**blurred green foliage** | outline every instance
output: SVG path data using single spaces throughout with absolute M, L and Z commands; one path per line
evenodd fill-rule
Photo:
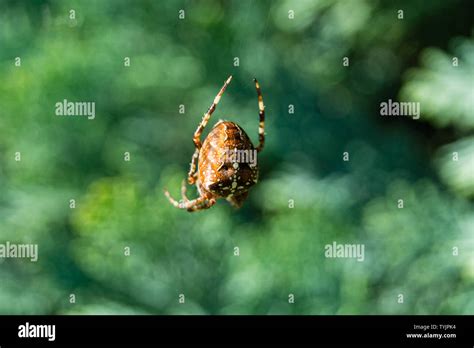
M 474 314 L 474 190 L 473 87 L 474 45 L 469 1 L 281 1 L 68 1 L 0 1 L 0 242 L 39 243 L 39 262 L 0 258 L 0 313 L 163 314 L 463 314 Z M 192 214 L 172 208 L 162 193 L 165 186 L 177 197 L 193 151 L 192 134 L 226 77 L 235 75 L 210 123 L 225 118 L 239 123 L 257 141 L 258 111 L 252 77 L 259 77 L 266 106 L 267 145 L 259 158 L 261 178 L 242 210 L 234 210 L 224 201 L 207 211 Z M 379 117 L 379 102 L 398 97 L 421 103 L 421 119 Z M 56 101 L 95 101 L 96 119 L 59 117 L 54 115 Z M 324 258 L 324 245 L 332 243 L 365 243 L 365 261 Z M 180 293 L 186 294 L 186 304 L 177 303 Z M 342 161 L 343 151 L 350 152 L 350 162 Z M 351 58 L 349 67 L 341 65 L 344 56 Z M 132 154 L 130 163 L 123 160 L 124 151 Z M 178 19 L 179 9 L 185 9 L 185 20 Z M 295 294 L 295 304 L 288 304 L 289 293 Z M 124 67 L 124 57 L 131 58 L 131 67 Z M 404 294 L 404 304 L 397 303 L 397 294 Z M 70 199 L 76 199 L 76 209 L 69 209 Z M 15 152 L 21 152 L 22 161 L 14 161 Z M 452 161 L 452 152 L 459 152 L 459 161 Z M 397 200 L 404 199 L 404 209 L 397 208 Z M 452 57 L 459 57 L 459 65 L 453 68 Z M 397 19 L 398 9 L 404 10 L 404 19 Z M 295 105 L 295 114 L 288 114 L 289 104 Z M 178 113 L 180 103 L 186 106 L 185 114 Z M 71 305 L 69 294 L 76 294 L 76 303 Z M 15 57 L 21 57 L 21 67 L 15 67 Z M 241 61 L 238 67 L 233 65 L 235 56 Z M 70 10 L 75 9 L 75 19 L 70 19 Z M 233 256 L 237 245 L 241 256 Z M 287 18 L 292 9 L 296 18 Z

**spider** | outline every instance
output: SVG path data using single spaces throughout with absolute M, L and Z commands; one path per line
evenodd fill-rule
M 175 207 L 191 212 L 211 208 L 219 198 L 224 198 L 236 208 L 240 208 L 247 197 L 250 187 L 257 183 L 258 179 L 257 153 L 263 149 L 265 137 L 264 132 L 264 121 L 265 117 L 263 99 L 258 81 L 254 79 L 258 98 L 259 114 L 259 145 L 255 148 L 247 134 L 240 126 L 233 122 L 221 120 L 218 121 L 203 142 L 201 142 L 201 135 L 223 94 L 232 79 L 231 75 L 225 82 L 194 133 L 193 141 L 195 146 L 195 151 L 192 158 L 188 175 L 188 184 L 197 186 L 199 197 L 190 201 L 186 195 L 186 183 L 184 179 L 181 186 L 182 201 L 178 202 L 170 196 L 169 192 L 165 188 L 165 194 L 168 199 Z

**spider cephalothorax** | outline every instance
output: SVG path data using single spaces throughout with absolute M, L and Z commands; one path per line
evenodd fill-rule
M 207 209 L 214 205 L 218 198 L 224 198 L 236 207 L 240 207 L 247 197 L 249 189 L 258 181 L 257 153 L 262 150 L 264 143 L 264 106 L 259 84 L 255 78 L 255 82 L 258 97 L 259 115 L 259 145 L 255 149 L 247 134 L 240 126 L 233 122 L 220 120 L 214 127 L 202 143 L 200 137 L 204 129 L 232 78 L 231 75 L 226 81 L 211 105 L 194 134 L 193 142 L 196 148 L 192 159 L 188 176 L 189 185 L 196 184 L 200 197 L 190 201 L 186 196 L 186 184 L 183 180 L 181 191 L 183 201 L 177 202 L 165 189 L 165 194 L 169 200 L 175 207 L 192 211 Z

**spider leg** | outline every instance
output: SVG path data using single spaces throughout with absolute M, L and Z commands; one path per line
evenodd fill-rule
M 190 169 L 188 173 L 188 180 L 189 184 L 193 185 L 196 181 L 197 175 L 196 170 L 197 166 L 196 165 L 199 155 L 199 149 L 196 148 L 194 153 L 192 157 L 192 160 L 190 165 Z
M 216 96 L 213 102 L 208 110 L 204 115 L 202 120 L 195 132 L 194 134 L 193 141 L 198 151 L 201 148 L 202 144 L 200 138 L 201 135 L 210 118 L 221 98 L 225 90 L 230 82 L 232 78 L 232 74 L 225 82 L 223 86 L 219 92 Z M 193 163 L 194 161 L 194 156 L 193 158 Z
M 202 202 L 201 204 L 197 204 L 187 209 L 189 212 L 200 211 L 198 210 L 208 209 L 213 206 L 216 202 L 216 200 L 215 198 L 211 198 Z
M 202 203 L 209 199 L 205 196 L 201 196 L 193 200 L 188 200 L 184 202 L 179 202 L 177 201 L 172 197 L 171 196 L 167 190 L 164 191 L 166 197 L 167 197 L 171 204 L 172 204 L 177 208 L 182 209 L 186 209 L 190 211 L 194 211 L 193 210 L 189 210 L 194 208 L 194 206 L 198 206 Z
M 265 137 L 264 128 L 265 114 L 265 110 L 264 112 L 265 107 L 263 102 L 263 98 L 261 92 L 260 86 L 256 78 L 254 80 L 258 97 L 259 115 L 259 144 L 257 148 L 256 147 L 257 152 L 259 152 L 263 149 L 264 145 Z
M 171 204 L 172 204 L 177 208 L 183 209 L 184 202 L 179 202 L 177 201 L 172 197 L 171 196 L 167 190 L 165 189 L 164 193 L 166 197 L 167 197 Z
M 189 200 L 186 195 L 186 181 L 184 180 L 182 181 L 181 190 L 181 194 L 182 198 L 185 203 L 189 201 Z

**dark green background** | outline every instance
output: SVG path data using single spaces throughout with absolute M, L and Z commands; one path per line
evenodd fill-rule
M 468 1 L 153 1 L 0 1 L 0 242 L 39 243 L 39 262 L 0 258 L 0 314 L 88 313 L 305 314 L 474 314 L 474 137 L 473 89 L 474 61 L 473 20 Z M 252 77 L 260 79 L 266 109 L 267 144 L 259 159 L 260 181 L 241 210 L 234 210 L 224 200 L 209 210 L 193 214 L 173 208 L 162 194 L 165 186 L 176 198 L 193 152 L 192 134 L 225 79 L 232 73 L 234 77 L 209 125 L 221 118 L 239 123 L 256 143 L 259 113 Z M 389 99 L 421 102 L 421 119 L 379 116 L 379 104 Z M 63 100 L 96 102 L 96 119 L 55 117 L 55 103 Z M 365 244 L 365 261 L 324 258 L 324 246 L 332 242 Z M 341 65 L 344 56 L 351 58 L 349 68 Z M 178 10 L 185 9 L 186 19 L 178 20 Z M 21 163 L 13 160 L 16 151 L 22 152 Z M 186 295 L 186 304 L 177 303 L 181 292 Z M 131 162 L 122 160 L 125 151 L 131 152 Z M 350 152 L 350 162 L 342 161 L 344 151 Z M 124 67 L 124 57 L 131 57 L 131 67 Z M 69 209 L 69 199 L 76 199 L 76 209 Z M 295 294 L 295 304 L 288 304 L 289 293 Z M 69 303 L 69 294 L 76 294 L 76 304 Z M 21 57 L 21 67 L 14 67 L 15 57 Z M 179 104 L 185 104 L 186 113 L 178 113 Z M 458 152 L 460 161 L 452 161 L 452 152 Z M 76 19 L 69 19 L 69 10 L 75 9 Z M 404 209 L 398 209 L 397 200 L 404 199 Z M 452 65 L 452 57 L 460 59 L 457 68 Z M 131 256 L 124 256 L 124 247 L 130 247 Z M 404 295 L 404 304 L 397 303 L 399 293 Z M 287 11 L 294 10 L 295 18 L 289 20 Z M 404 18 L 399 20 L 397 10 L 404 10 Z M 294 114 L 287 113 L 290 104 L 294 105 Z M 241 256 L 233 256 L 237 245 Z

